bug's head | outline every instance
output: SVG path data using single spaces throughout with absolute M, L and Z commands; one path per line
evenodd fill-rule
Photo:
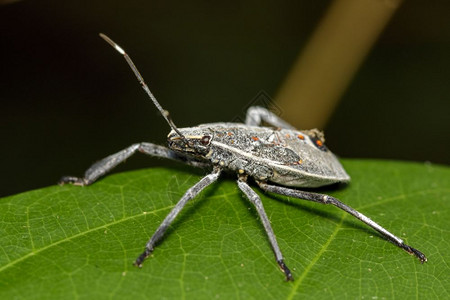
M 203 157 L 208 153 L 210 149 L 210 145 L 212 138 L 212 132 L 205 128 L 193 127 L 195 128 L 180 128 L 178 133 L 173 130 L 169 133 L 168 138 L 168 144 L 169 148 L 175 151 L 193 155 Z M 179 135 L 181 132 L 182 136 Z

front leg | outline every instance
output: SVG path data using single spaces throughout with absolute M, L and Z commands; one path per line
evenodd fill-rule
M 265 191 L 271 192 L 300 199 L 307 200 L 323 204 L 331 204 L 352 215 L 377 231 L 400 248 L 417 257 L 421 263 L 428 261 L 426 257 L 423 253 L 416 249 L 411 247 L 403 242 L 403 240 L 391 233 L 381 226 L 364 215 L 333 197 L 327 195 L 310 192 L 302 191 L 294 189 L 273 185 L 268 184 L 264 182 L 258 182 L 259 186 Z
M 62 184 L 69 183 L 82 186 L 90 184 L 94 182 L 100 177 L 111 171 L 115 167 L 137 152 L 140 152 L 152 156 L 166 158 L 183 162 L 187 164 L 199 167 L 205 167 L 206 165 L 202 162 L 184 156 L 162 146 L 144 142 L 142 143 L 137 143 L 130 146 L 95 163 L 85 172 L 84 177 L 63 176 L 58 183 Z
M 155 232 L 147 243 L 144 251 L 136 260 L 134 264 L 136 266 L 141 267 L 144 260 L 152 253 L 157 242 L 160 241 L 164 234 L 168 228 L 172 223 L 176 217 L 185 206 L 187 202 L 195 197 L 204 189 L 211 184 L 217 180 L 221 172 L 221 169 L 215 168 L 212 173 L 207 175 L 204 177 L 187 191 L 161 223 Z

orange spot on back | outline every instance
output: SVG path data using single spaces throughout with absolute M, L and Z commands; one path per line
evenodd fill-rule
M 297 137 L 302 140 L 304 140 L 305 139 L 303 135 L 299 134 L 298 133 Z
M 258 141 L 259 139 L 259 138 L 255 136 L 250 137 L 253 139 L 251 140 Z

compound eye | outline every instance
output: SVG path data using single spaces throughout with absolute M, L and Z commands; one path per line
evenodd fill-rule
M 200 141 L 202 145 L 206 146 L 209 145 L 211 138 L 211 136 L 206 135 L 202 137 Z

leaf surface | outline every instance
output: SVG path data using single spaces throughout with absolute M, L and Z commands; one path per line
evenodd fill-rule
M 142 251 L 148 239 L 184 192 L 199 180 L 204 172 L 190 168 L 155 168 L 111 175 L 88 187 L 53 186 L 0 199 L 0 299 L 27 298 L 134 298 L 240 299 L 361 298 L 443 299 L 450 298 L 449 240 L 450 168 L 428 164 L 367 160 L 343 160 L 344 166 L 352 178 L 351 184 L 343 189 L 322 190 L 358 210 L 427 255 L 429 261 L 424 264 L 384 239 L 373 230 L 337 208 L 257 191 L 261 196 L 287 264 L 293 273 L 295 282 L 285 282 L 283 274 L 279 270 L 262 226 L 253 207 L 240 193 L 232 177 L 226 177 L 209 187 L 186 206 L 140 270 L 131 264 Z

